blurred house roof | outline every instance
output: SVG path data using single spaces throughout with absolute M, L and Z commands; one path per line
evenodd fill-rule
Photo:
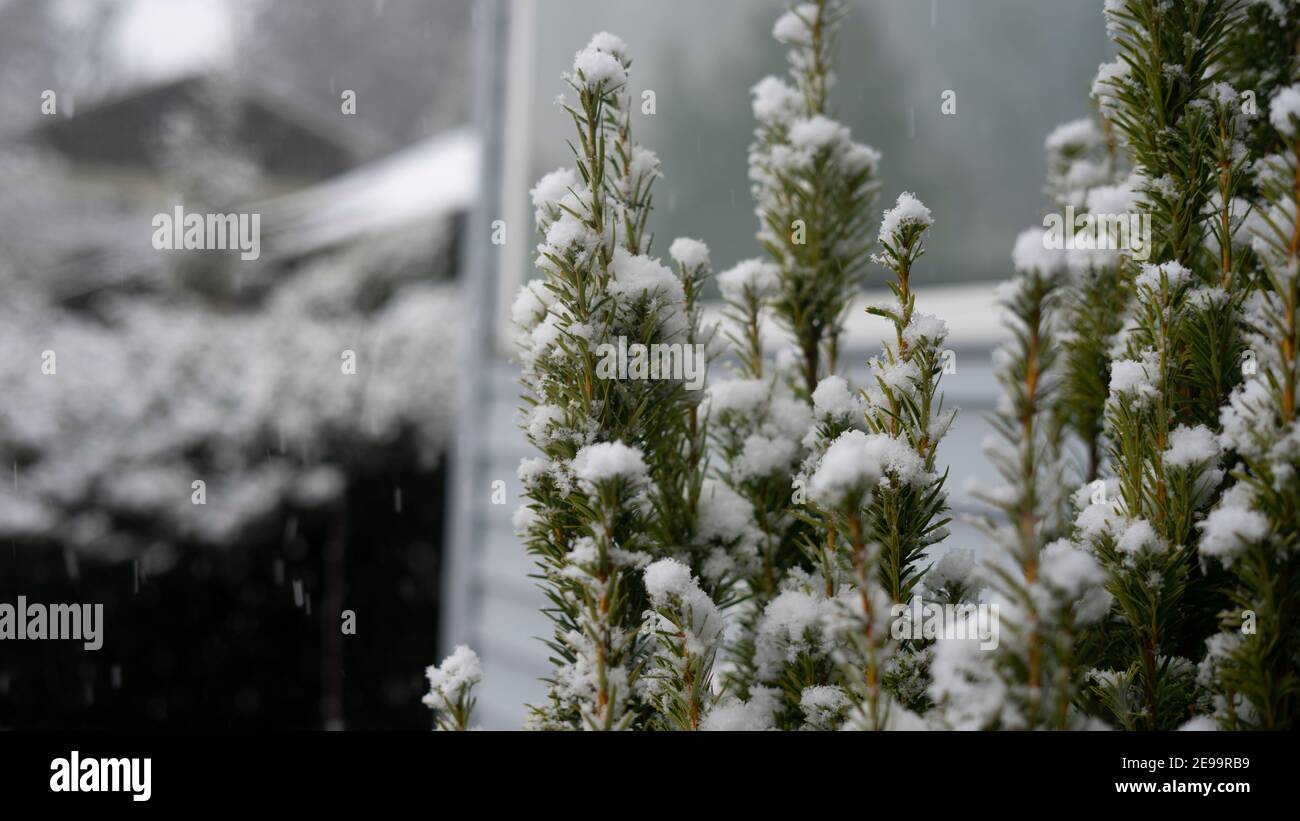
M 457 129 L 432 137 L 322 183 L 252 206 L 263 215 L 263 229 L 272 255 L 298 256 L 333 247 L 353 240 L 406 227 L 416 222 L 448 217 L 468 210 L 479 192 L 480 141 L 472 129 Z
M 335 176 L 392 148 L 386 139 L 341 113 L 336 117 L 323 116 L 298 102 L 294 96 L 222 79 L 235 84 L 234 94 L 238 108 L 233 143 L 247 147 L 264 174 L 275 178 L 313 181 Z M 78 110 L 74 117 L 48 118 L 29 133 L 24 141 L 53 149 L 76 163 L 159 170 L 161 137 L 166 119 L 172 114 L 199 109 L 208 104 L 205 93 L 206 75 L 191 75 L 137 88 Z
M 262 213 L 263 262 L 273 264 L 467 211 L 478 190 L 478 139 L 471 130 L 454 130 L 388 154 L 388 140 L 353 127 L 353 118 L 322 116 L 264 90 L 230 85 L 239 119 L 232 141 L 255 157 L 266 185 L 260 195 L 272 198 L 243 204 L 240 210 Z M 61 174 L 44 179 L 38 193 L 42 204 L 9 216 L 26 228 L 7 232 L 46 249 L 60 249 L 24 264 L 22 276 L 42 278 L 49 293 L 64 301 L 103 291 L 160 282 L 166 275 L 169 262 L 148 245 L 153 200 L 166 189 L 150 187 L 128 198 L 119 197 L 121 170 L 163 184 L 160 132 L 168 116 L 211 103 L 202 75 L 155 85 L 77 111 L 75 118 L 49 118 L 19 141 L 54 161 L 53 168 L 112 173 L 104 180 Z

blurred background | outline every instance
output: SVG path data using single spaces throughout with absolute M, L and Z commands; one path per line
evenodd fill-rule
M 106 620 L 104 649 L 87 653 L 75 642 L 0 643 L 0 725 L 15 727 L 428 727 L 422 668 L 436 659 L 446 446 L 455 413 L 459 234 L 476 184 L 477 144 L 468 126 L 471 7 L 470 2 L 222 2 L 218 0 L 0 0 L 0 465 L 0 601 L 103 602 Z M 237 251 L 158 251 L 152 245 L 152 218 L 181 205 L 187 213 L 261 213 L 261 256 L 243 261 Z M 342 633 L 342 610 L 355 614 L 355 636 Z
M 752 128 L 748 89 L 764 75 L 785 72 L 783 49 L 769 37 L 781 0 L 0 0 L 0 601 L 104 602 L 105 647 L 92 653 L 69 641 L 0 643 L 0 727 L 428 728 L 422 669 L 466 640 L 484 657 L 478 720 L 489 728 L 518 728 L 546 670 L 541 600 L 509 521 L 519 493 L 513 469 L 528 451 L 512 417 L 519 398 L 504 307 L 532 270 L 531 184 L 567 161 L 568 120 L 554 102 L 575 51 L 600 29 L 622 35 L 634 56 L 632 92 L 655 91 L 656 114 L 637 119 L 638 138 L 661 155 L 665 177 L 656 184 L 655 254 L 678 235 L 705 239 L 718 271 L 758 252 L 745 164 Z M 979 451 L 993 389 L 988 351 L 999 339 L 991 287 L 1006 274 L 1015 234 L 1043 219 L 1043 138 L 1059 122 L 1088 114 L 1088 83 L 1109 52 L 1099 4 L 1057 0 L 853 0 L 840 41 L 835 114 L 883 154 L 881 209 L 909 189 L 933 208 L 937 227 L 916 276 L 922 309 L 950 321 L 959 369 L 944 385 L 963 413 L 944 448 L 957 510 L 963 485 L 991 475 Z M 261 214 L 261 257 L 242 261 L 237 251 L 155 251 L 151 219 L 180 205 L 188 212 Z M 858 369 L 879 338 L 869 325 L 854 325 L 846 359 Z M 977 549 L 974 531 L 958 526 L 949 544 Z M 506 243 L 489 242 L 493 221 L 504 220 Z M 356 634 L 340 631 L 343 610 L 355 614 Z M 943 92 L 955 92 L 956 113 L 941 114 Z

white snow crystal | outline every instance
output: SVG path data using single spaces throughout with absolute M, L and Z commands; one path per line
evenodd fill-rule
M 808 483 L 808 495 L 811 500 L 827 507 L 834 507 L 846 502 L 857 502 L 861 500 L 845 498 L 847 493 L 863 493 L 879 483 L 888 473 L 904 484 L 914 483 L 926 477 L 921 457 L 904 442 L 884 434 L 867 434 L 855 429 L 842 434 L 830 445 Z
M 710 410 L 719 413 L 734 411 L 741 414 L 749 414 L 754 412 L 767 400 L 769 389 L 768 383 L 760 379 L 730 379 L 720 381 L 709 386 L 708 391 Z
M 791 396 L 775 396 L 768 407 L 769 430 L 775 430 L 778 434 L 793 440 L 799 440 L 806 434 L 812 422 L 811 410 L 806 403 Z
M 1087 193 L 1086 202 L 1088 211 L 1095 214 L 1127 214 L 1137 206 L 1137 194 L 1129 184 L 1125 183 L 1115 185 L 1102 185 L 1091 188 Z
M 877 357 L 873 362 L 875 374 L 883 384 L 895 391 L 908 391 L 920 380 L 920 372 L 916 362 L 910 359 L 906 360 L 897 360 L 891 364 Z
M 947 337 L 948 329 L 946 322 L 936 316 L 919 312 L 913 312 L 909 324 L 903 329 L 903 337 L 909 346 L 919 347 L 925 342 L 936 345 L 940 344 Z
M 1088 504 L 1080 510 L 1074 523 L 1084 538 L 1090 539 L 1099 537 L 1107 530 L 1115 514 L 1115 510 L 1112 504 Z
M 953 548 L 943 555 L 926 574 L 924 578 L 926 587 L 931 590 L 938 590 L 950 584 L 966 584 L 971 577 L 975 569 L 975 558 L 974 551 L 970 549 Z
M 611 267 L 614 276 L 606 290 L 617 298 L 636 299 L 643 296 L 660 295 L 672 304 L 681 304 L 685 298 L 681 281 L 657 259 L 642 255 L 633 255 L 620 246 L 615 252 Z
M 823 115 L 817 115 L 809 119 L 799 119 L 791 125 L 789 134 L 790 142 L 797 148 L 814 153 L 842 142 L 849 142 L 849 128 Z
M 700 495 L 697 531 L 700 538 L 707 540 L 718 539 L 724 542 L 750 535 L 755 528 L 753 504 L 724 483 L 710 478 L 704 481 Z
M 1157 396 L 1156 379 L 1158 375 L 1154 352 L 1147 352 L 1141 360 L 1118 360 L 1112 363 L 1109 387 L 1111 396 L 1129 395 L 1141 401 Z
M 1131 520 L 1116 542 L 1116 546 L 1118 550 L 1129 553 L 1136 553 L 1147 547 L 1158 552 L 1164 548 L 1165 542 L 1155 531 L 1149 521 L 1140 518 Z
M 1217 723 L 1213 717 L 1205 715 L 1198 715 L 1188 720 L 1178 727 L 1178 731 L 1216 731 L 1219 729 Z
M 621 62 L 626 62 L 628 51 L 627 44 L 619 37 L 605 30 L 594 35 L 589 42 L 587 48 L 609 53 Z
M 694 270 L 709 264 L 709 250 L 707 245 L 700 240 L 685 237 L 681 237 L 674 240 L 670 247 L 670 256 L 688 270 Z
M 1076 623 L 1081 626 L 1095 623 L 1107 615 L 1114 601 L 1114 596 L 1104 586 L 1097 586 L 1090 589 L 1074 603 L 1073 609 Z
M 819 13 L 817 5 L 810 3 L 803 3 L 784 13 L 775 23 L 773 29 L 773 37 L 780 43 L 807 44 L 811 42 L 812 31 L 811 26 L 815 25 Z
M 512 526 L 516 534 L 521 536 L 526 534 L 540 518 L 534 509 L 528 504 L 522 504 L 515 509 L 512 515 Z
M 1244 485 L 1235 485 L 1224 494 L 1217 507 L 1208 514 L 1197 526 L 1203 533 L 1198 548 L 1203 556 L 1218 558 L 1227 568 L 1246 549 L 1247 543 L 1260 540 L 1267 535 L 1269 528 L 1268 519 L 1261 513 L 1250 508 L 1253 498 L 1251 489 Z
M 1207 311 L 1218 308 L 1226 303 L 1229 295 L 1224 288 L 1200 286 L 1191 290 L 1187 294 L 1187 302 L 1201 311 Z
M 547 227 L 544 244 L 539 247 L 538 266 L 549 270 L 555 267 L 544 257 L 548 255 L 561 256 L 575 253 L 580 260 L 596 245 L 597 238 L 583 222 L 571 214 L 565 212 Z
M 893 236 L 907 226 L 912 225 L 927 227 L 933 224 L 932 212 L 925 205 L 910 192 L 904 192 L 899 195 L 894 208 L 889 209 L 884 212 L 879 232 L 879 238 L 881 242 L 893 242 Z
M 427 667 L 426 673 L 430 686 L 430 693 L 423 698 L 425 704 L 435 708 L 443 708 L 443 698 L 450 702 L 455 702 L 463 688 L 471 686 L 479 682 L 481 678 L 481 667 L 479 659 L 475 652 L 465 645 L 459 645 L 454 649 L 453 653 L 445 658 L 440 665 Z
M 1012 254 L 1013 267 L 1018 271 L 1026 273 L 1038 272 L 1046 277 L 1064 269 L 1067 261 L 1065 251 L 1061 249 L 1047 247 L 1047 233 L 1041 228 L 1032 228 L 1021 231 L 1014 244 Z
M 748 436 L 744 441 L 741 453 L 735 464 L 735 470 L 740 478 L 754 478 L 763 477 L 788 468 L 797 460 L 799 453 L 798 445 L 794 441 L 781 437 L 771 437 L 756 433 Z
M 530 484 L 549 472 L 551 466 L 547 458 L 522 458 L 516 472 L 517 478 L 525 484 Z
M 667 558 L 653 562 L 644 570 L 644 581 L 647 593 L 656 604 L 667 600 L 669 596 L 682 596 L 696 587 L 689 567 L 675 559 Z
M 751 688 L 751 701 L 743 702 L 733 697 L 726 697 L 715 704 L 700 723 L 700 731 L 763 731 L 773 729 L 774 697 L 763 688 Z
M 661 165 L 659 156 L 653 151 L 638 144 L 633 147 L 632 157 L 627 174 L 633 183 L 643 184 L 652 177 L 661 176 L 660 169 Z M 631 191 L 626 192 L 630 197 Z
M 626 79 L 626 71 L 618 59 L 608 53 L 589 46 L 576 54 L 573 67 L 575 74 L 579 76 L 589 91 L 599 87 L 606 91 L 624 83 Z
M 536 282 L 530 282 L 521 286 L 513 303 L 511 312 L 513 323 L 528 331 L 539 322 L 546 312 L 547 305 L 541 294 L 544 286 Z
M 1275 94 L 1270 103 L 1270 122 L 1279 133 L 1287 137 L 1293 137 L 1296 133 L 1296 127 L 1295 118 L 1300 118 L 1300 82 L 1281 89 Z
M 795 590 L 788 590 L 781 593 L 767 604 L 759 621 L 757 631 L 755 661 L 761 677 L 768 678 L 778 672 L 782 663 L 794 661 L 801 652 L 819 650 L 822 619 L 832 600 Z
M 534 328 L 530 336 L 533 355 L 539 355 L 550 349 L 560 338 L 561 330 L 557 323 L 557 318 L 552 314 L 548 314 L 541 323 Z
M 995 669 L 996 654 L 982 651 L 978 639 L 954 639 L 936 642 L 930 669 L 931 682 L 927 690 L 936 703 L 942 706 L 945 721 L 957 730 L 979 730 L 1001 721 L 1007 724 L 1011 708 L 1006 683 Z M 967 635 L 978 635 L 974 624 L 967 624 Z
M 810 709 L 820 709 L 837 710 L 842 708 L 849 703 L 847 695 L 842 688 L 834 686 L 809 686 L 802 691 L 800 702 L 802 708 L 806 711 Z
M 1221 409 L 1220 420 L 1223 431 L 1221 437 L 1225 444 L 1243 455 L 1257 457 L 1261 455 L 1258 439 L 1260 433 L 1256 410 L 1272 401 L 1268 386 L 1265 380 L 1255 377 L 1244 381 L 1233 390 L 1228 403 Z
M 656 626 L 663 631 L 673 633 L 684 627 L 686 650 L 695 655 L 706 653 L 714 649 L 722 636 L 725 625 L 720 611 L 710 597 L 700 588 L 689 567 L 676 559 L 664 558 L 650 564 L 645 568 L 643 577 L 647 593 L 655 607 L 677 612 L 679 624 L 675 625 L 666 619 L 661 619 Z
M 1229 107 L 1234 105 L 1237 101 L 1239 95 L 1235 88 L 1230 84 L 1225 82 L 1212 83 L 1209 89 L 1208 98 L 1222 107 Z
M 847 693 L 841 687 L 835 686 L 818 685 L 806 687 L 801 692 L 800 707 L 807 722 L 814 727 L 824 727 L 836 715 L 842 712 L 851 703 Z
M 635 481 L 646 477 L 647 469 L 641 450 L 616 441 L 593 444 L 583 447 L 575 456 L 572 463 L 573 474 L 581 480 L 593 484 L 619 478 Z
M 1164 455 L 1165 465 L 1184 468 L 1190 467 L 1196 464 L 1217 461 L 1220 451 L 1219 444 L 1215 434 L 1203 425 L 1191 427 L 1180 425 L 1170 433 L 1168 447 Z
M 579 189 L 580 179 L 576 171 L 569 167 L 561 167 L 543 176 L 530 191 L 531 201 L 536 210 L 536 218 L 538 223 L 542 223 L 547 216 L 546 211 L 567 196 L 571 190 Z
M 779 285 L 779 268 L 773 263 L 760 259 L 748 259 L 717 275 L 718 284 L 724 299 L 733 302 L 742 302 L 747 287 L 760 300 L 768 298 L 775 293 Z
M 559 406 L 543 404 L 535 407 L 529 415 L 526 427 L 530 438 L 541 447 L 551 441 L 552 428 L 564 425 L 564 412 Z
M 1084 117 L 1058 125 L 1048 136 L 1045 141 L 1045 148 L 1049 151 L 1060 153 L 1068 149 L 1083 150 L 1099 145 L 1103 139 L 1103 135 L 1090 118 Z
M 876 171 L 882 156 L 880 152 L 869 146 L 854 142 L 850 142 L 840 149 L 839 160 L 845 171 L 851 175 L 857 174 L 869 170 L 873 175 Z
M 863 402 L 856 392 L 851 391 L 846 380 L 839 375 L 829 375 L 820 381 L 812 396 L 815 411 L 820 415 L 833 416 L 850 416 L 855 417 L 863 411 Z
M 1136 279 L 1137 285 L 1147 287 L 1158 292 L 1162 289 L 1162 282 L 1166 282 L 1170 291 L 1177 289 L 1191 277 L 1191 271 L 1176 261 L 1171 261 L 1158 265 L 1143 263 L 1140 275 Z
M 546 244 L 556 249 L 564 250 L 572 246 L 589 247 L 594 243 L 595 239 L 590 230 L 582 221 L 570 214 L 566 213 L 548 227 L 546 238 Z
M 1118 85 L 1127 81 L 1131 71 L 1129 64 L 1120 57 L 1110 63 L 1101 63 L 1091 86 L 1091 94 L 1098 102 L 1103 112 L 1107 114 L 1115 112 L 1118 104 L 1116 96 Z
M 1070 598 L 1079 598 L 1088 588 L 1099 586 L 1105 583 L 1106 577 L 1105 571 L 1091 554 L 1078 549 L 1067 540 L 1059 540 L 1046 545 L 1040 555 L 1039 566 L 1039 576 L 1043 582 L 1060 591 Z
M 802 104 L 802 99 L 798 92 L 784 81 L 774 76 L 767 76 L 752 88 L 753 100 L 752 107 L 754 117 L 761 122 L 772 123 L 785 120 L 795 116 Z

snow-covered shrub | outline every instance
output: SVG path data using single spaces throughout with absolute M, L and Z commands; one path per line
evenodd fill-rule
M 1006 397 L 994 420 L 1003 439 L 991 453 L 1008 486 L 982 495 L 1007 515 L 986 525 L 1007 559 L 988 568 L 1003 614 L 1003 646 L 989 658 L 946 643 L 937 650 L 932 691 L 949 726 L 1069 728 L 1100 722 L 1132 730 L 1204 726 L 1208 715 L 1229 728 L 1295 726 L 1297 666 L 1294 445 L 1296 384 L 1296 155 L 1293 125 L 1286 80 L 1278 78 L 1300 26 L 1296 8 L 1215 0 L 1195 3 L 1119 0 L 1106 4 L 1107 25 L 1121 58 L 1101 67 L 1093 87 L 1101 125 L 1077 120 L 1048 137 L 1048 191 L 1057 206 L 1151 215 L 1149 248 L 1049 251 L 1040 232 L 1025 232 L 1015 250 L 1017 280 L 1007 295 L 1016 338 L 999 363 Z M 1073 524 L 1063 523 L 1061 488 L 1072 475 L 1082 480 L 1072 504 Z M 1268 119 L 1252 105 L 1259 88 L 1270 91 Z
M 1015 275 L 999 291 L 1013 337 L 994 354 L 1004 398 L 990 418 L 996 434 L 984 447 L 1004 484 L 975 490 L 971 494 L 999 512 L 977 522 L 999 550 L 978 576 L 987 589 L 988 602 L 999 607 L 1000 641 L 990 652 L 971 639 L 939 642 L 935 649 L 930 690 L 940 726 L 962 729 L 1076 729 L 1088 724 L 1075 705 L 1086 683 L 1087 668 L 1081 668 L 1073 643 L 1078 630 L 1106 615 L 1112 599 L 1104 588 L 1105 574 L 1095 558 L 1061 538 L 1069 533 L 1069 485 L 1079 477 L 1067 453 L 1065 416 L 1060 411 L 1063 368 L 1058 332 L 1061 298 L 1068 288 L 1065 254 L 1044 249 L 1042 230 L 1030 229 L 1020 236 L 1012 253 Z
M 460 645 L 438 665 L 427 668 L 426 674 L 430 687 L 429 693 L 424 696 L 423 702 L 433 710 L 436 729 L 446 731 L 463 731 L 469 729 L 469 723 L 475 703 L 472 693 L 473 688 L 481 679 L 481 666 L 477 654 L 466 646 Z
M 908 193 L 884 217 L 882 262 L 894 275 L 897 304 L 872 310 L 894 322 L 895 339 L 872 365 L 877 386 L 864 393 L 835 373 L 845 313 L 860 288 L 874 237 L 868 226 L 879 156 L 828 115 L 831 45 L 841 10 L 834 2 L 800 4 L 778 19 L 773 36 L 790 47 L 790 79 L 766 78 L 753 89 L 757 131 L 749 157 L 761 244 L 771 258 L 745 260 L 718 276 L 736 368 L 733 377 L 711 380 L 703 403 L 673 380 L 608 380 L 595 367 L 595 350 L 621 336 L 629 343 L 687 342 L 719 354 L 715 329 L 701 327 L 697 299 L 710 262 L 703 242 L 679 239 L 670 248 L 676 272 L 648 255 L 644 238 L 651 182 L 659 172 L 654 156 L 633 141 L 625 85 L 631 62 L 621 39 L 600 33 L 577 56 L 568 80 L 579 100 L 565 106 L 576 124 L 575 167 L 548 173 L 531 192 L 540 236 L 537 265 L 546 276 L 521 288 L 514 309 L 528 399 L 522 427 L 542 455 L 519 467 L 528 500 L 515 521 L 546 577 L 556 630 L 550 646 L 559 661 L 546 704 L 533 708 L 537 727 L 729 729 L 907 726 L 919 722 L 890 694 L 924 675 L 920 642 L 908 642 L 898 663 L 887 620 L 891 605 L 907 601 L 921 573 L 921 552 L 944 537 L 946 503 L 934 448 L 952 420 L 936 390 L 945 325 L 916 311 L 910 271 L 931 221 L 927 208 Z M 760 328 L 772 316 L 797 346 L 768 361 Z
M 721 611 L 692 575 L 689 567 L 674 559 L 659 559 L 645 569 L 643 580 L 651 606 L 642 627 L 658 642 L 647 676 L 652 698 L 662 698 L 658 711 L 668 729 L 699 730 L 702 718 L 712 705 L 715 694 L 712 681 L 712 667 L 724 635 L 725 625 Z
M 1122 725 L 1164 729 L 1182 721 L 1195 698 L 1179 665 L 1160 661 L 1186 651 L 1190 631 L 1204 629 L 1196 611 L 1214 597 L 1211 583 L 1195 566 L 1194 527 L 1221 492 L 1223 475 L 1211 433 L 1218 423 L 1218 409 L 1240 377 L 1241 341 L 1238 304 L 1248 287 L 1248 276 L 1231 252 L 1232 210 L 1245 168 L 1238 138 L 1246 117 L 1214 61 L 1240 11 L 1233 2 L 1165 5 L 1147 0 L 1126 0 L 1107 5 L 1108 27 L 1128 70 L 1098 79 L 1099 94 L 1110 98 L 1108 119 L 1132 164 L 1140 206 L 1152 215 L 1150 262 L 1130 253 L 1121 263 L 1121 276 L 1130 294 L 1127 320 L 1112 349 L 1108 395 L 1103 408 L 1103 434 L 1110 450 L 1106 473 L 1115 478 L 1115 500 L 1080 542 L 1105 567 L 1118 618 L 1099 666 L 1132 672 L 1131 676 L 1097 676 L 1094 689 L 1106 718 Z M 1132 699 L 1117 696 L 1124 679 L 1142 693 L 1134 712 L 1115 713 L 1114 706 L 1132 707 Z M 1211 263 L 1204 243 L 1218 224 L 1223 252 Z M 1162 54 L 1190 43 L 1182 66 L 1171 71 Z
M 915 380 L 895 383 L 888 397 L 874 388 L 864 393 L 836 373 L 844 315 L 866 276 L 865 263 L 874 242 L 868 229 L 880 154 L 853 140 L 848 128 L 829 117 L 833 39 L 842 10 L 836 3 L 804 3 L 789 10 L 775 23 L 774 36 L 789 47 L 789 80 L 768 76 L 753 88 L 756 133 L 748 162 L 760 224 L 758 237 L 772 261 L 747 260 L 719 276 L 738 363 L 738 378 L 714 382 L 710 389 L 710 417 L 718 476 L 751 504 L 759 536 L 757 555 L 742 554 L 749 571 L 738 579 L 737 637 L 730 647 L 727 686 L 740 697 L 768 699 L 778 691 L 775 727 L 838 727 L 870 700 L 868 725 L 884 723 L 879 688 L 886 680 L 879 646 L 864 655 L 857 639 L 880 605 L 907 600 L 920 548 L 941 538 L 941 493 L 930 496 L 938 505 L 917 513 L 917 532 L 884 548 L 884 566 L 904 555 L 902 565 L 875 578 L 882 510 L 896 501 L 892 491 L 908 495 L 931 477 L 934 440 L 915 451 L 920 439 L 883 419 L 922 392 L 927 431 L 943 323 L 914 314 L 906 283 L 898 307 L 879 315 L 896 316 L 900 335 L 906 327 L 909 341 L 890 347 L 874 365 L 914 371 Z M 884 241 L 920 244 L 919 201 L 907 194 L 885 216 Z M 769 313 L 796 344 L 765 364 L 760 322 Z M 882 614 L 872 636 L 889 638 Z M 883 486 L 875 500 L 869 490 Z
M 1201 0 L 1108 0 L 1105 21 L 1121 57 L 1101 66 L 1092 87 L 1098 115 L 1064 124 L 1047 137 L 1047 195 L 1056 209 L 1148 217 L 1124 246 L 1099 248 L 1071 223 L 1023 232 L 1012 249 L 1013 277 L 999 292 L 1012 338 L 993 355 L 1004 397 L 990 418 L 996 435 L 985 447 L 1002 481 L 975 494 L 993 510 L 979 522 L 998 550 L 984 562 L 965 550 L 933 551 L 947 536 L 946 474 L 935 452 L 954 419 L 940 392 L 946 323 L 919 310 L 914 269 L 934 216 L 915 195 L 901 193 L 874 233 L 869 224 L 879 156 L 828 114 L 838 4 L 824 0 L 794 5 L 772 30 L 789 49 L 789 78 L 766 77 L 752 89 L 757 128 L 749 159 L 764 258 L 746 259 L 718 275 L 732 374 L 712 377 L 702 404 L 673 384 L 602 380 L 593 370 L 593 348 L 619 334 L 637 342 L 700 340 L 719 355 L 695 301 L 710 264 L 702 242 L 674 242 L 675 272 L 645 254 L 648 189 L 658 164 L 632 140 L 625 85 L 631 63 L 621 39 L 598 34 L 574 61 L 576 168 L 552 172 L 533 189 L 544 279 L 525 286 L 514 307 L 530 404 L 523 425 L 543 456 L 520 465 L 530 501 L 515 520 L 546 575 L 556 626 L 550 702 L 535 709 L 536 727 L 707 729 L 1047 729 L 1295 726 L 1298 694 L 1298 375 L 1300 94 L 1292 54 L 1300 23 L 1294 4 Z M 892 327 L 862 389 L 836 373 L 844 314 L 857 295 L 868 257 L 888 271 L 893 299 L 866 309 Z M 924 599 L 957 613 L 954 636 L 930 635 L 916 620 Z M 769 317 L 795 344 L 768 359 L 763 331 Z M 1268 112 L 1257 112 L 1239 89 L 1267 89 Z M 1001 630 L 990 642 L 976 623 L 991 610 Z
M 876 175 L 880 154 L 873 149 L 853 140 L 849 128 L 830 116 L 830 93 L 835 83 L 831 51 L 842 10 L 837 3 L 820 1 L 796 4 L 780 17 L 772 30 L 775 39 L 788 47 L 789 79 L 769 75 L 753 87 L 753 112 L 758 123 L 749 157 L 749 174 L 760 223 L 758 240 L 778 266 L 771 301 L 772 314 L 798 344 L 803 391 L 811 394 L 822 374 L 835 372 L 844 317 L 851 297 L 861 287 L 871 243 L 865 229 L 879 184 Z
M 226 545 L 288 508 L 315 508 L 335 501 L 344 492 L 348 473 L 362 460 L 400 448 L 413 465 L 432 467 L 441 454 L 453 415 L 456 297 L 447 286 L 409 285 L 394 293 L 376 312 L 362 313 L 343 305 L 322 314 L 290 296 L 292 282 L 263 310 L 219 312 L 198 303 L 146 296 L 103 300 L 103 322 L 51 305 L 43 295 L 26 290 L 0 308 L 0 374 L 7 398 L 0 405 L 0 443 L 16 463 L 16 479 L 0 487 L 0 535 L 62 545 L 106 559 L 134 558 L 147 547 L 163 568 L 179 544 Z M 202 504 L 195 503 L 195 482 L 203 482 Z M 348 356 L 355 356 L 355 373 L 347 372 Z
M 1269 122 L 1276 131 L 1278 150 L 1259 161 L 1257 214 L 1249 229 L 1257 285 L 1244 300 L 1244 342 L 1254 368 L 1235 386 L 1220 412 L 1220 444 L 1239 460 L 1232 472 L 1233 483 L 1203 520 L 1197 523 L 1201 561 L 1222 564 L 1230 576 L 1230 605 L 1220 612 L 1221 631 L 1207 639 L 1203 683 L 1213 694 L 1214 717 L 1227 729 L 1293 729 L 1300 718 L 1300 540 L 1300 475 L 1296 472 L 1300 459 L 1300 279 L 1296 237 L 1300 235 L 1300 98 L 1300 83 L 1278 89 L 1269 100 Z M 1279 23 L 1273 10 L 1254 11 L 1253 23 L 1266 31 Z M 1291 33 L 1300 32 L 1300 15 L 1293 6 L 1285 21 Z
M 530 551 L 537 556 L 547 579 L 556 628 L 551 647 L 561 663 L 550 682 L 549 703 L 534 707 L 535 726 L 605 729 L 643 726 L 652 721 L 664 697 L 639 680 L 645 656 L 655 645 L 641 628 L 648 599 L 638 571 L 655 559 L 674 557 L 696 567 L 703 558 L 692 551 L 702 484 L 704 431 L 696 393 L 678 373 L 661 378 L 618 378 L 599 365 L 605 349 L 646 345 L 707 352 L 710 332 L 700 328 L 697 304 L 700 284 L 710 271 L 707 247 L 697 240 L 679 239 L 671 245 L 676 271 L 649 254 L 647 226 L 653 182 L 661 173 L 656 155 L 633 140 L 627 79 L 631 61 L 624 42 L 602 32 L 575 56 L 572 72 L 564 76 L 578 100 L 563 105 L 575 124 L 574 166 L 547 174 L 532 191 L 539 235 L 536 264 L 546 277 L 521 289 L 514 307 L 529 404 L 522 426 L 543 457 L 520 466 L 528 501 L 519 521 Z

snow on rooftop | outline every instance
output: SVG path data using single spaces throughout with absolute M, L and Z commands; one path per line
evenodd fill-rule
M 468 209 L 477 195 L 480 152 L 477 135 L 470 129 L 458 129 L 440 134 L 328 181 L 256 206 L 264 215 L 264 224 L 272 238 L 268 242 L 275 253 L 294 254 L 325 248 L 368 235 L 400 228 L 417 221 L 437 218 Z

